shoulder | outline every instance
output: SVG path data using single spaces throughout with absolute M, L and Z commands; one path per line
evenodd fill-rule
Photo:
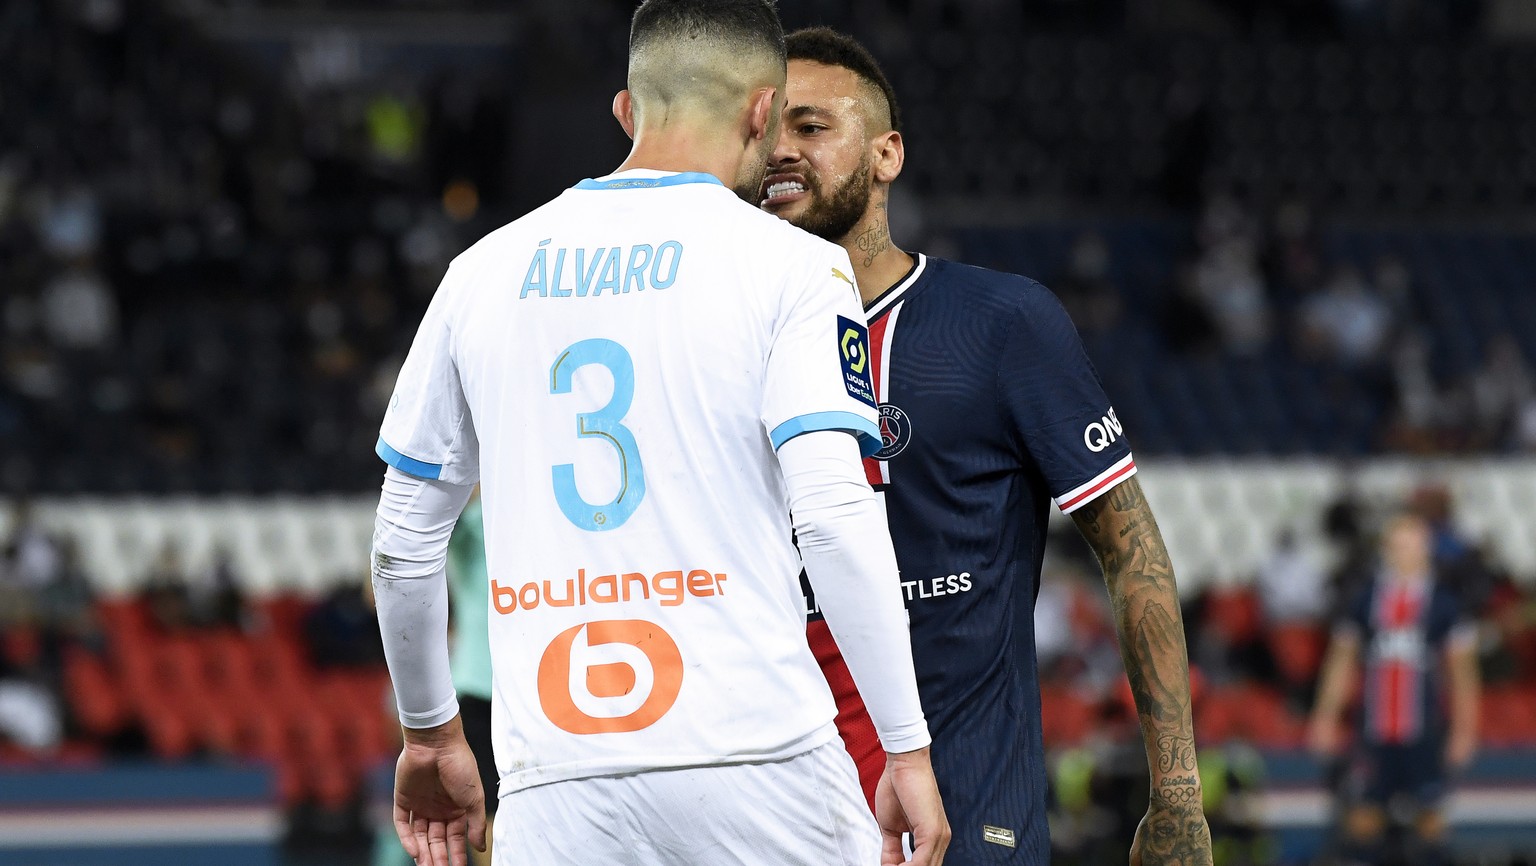
M 782 303 L 833 303 L 857 310 L 860 305 L 852 266 L 845 250 L 840 246 L 801 229 L 782 219 L 744 204 L 734 234 L 743 250 L 739 254 L 755 278 L 746 282 Z
M 791 263 L 809 258 L 819 263 L 825 260 L 847 261 L 847 255 L 843 248 L 795 226 L 785 220 L 742 201 L 739 207 L 730 208 L 733 216 L 738 222 L 739 227 L 752 241 L 752 246 L 762 251 L 763 255 L 777 261 Z
M 1056 295 L 1037 280 L 1021 275 L 929 257 L 926 266 L 932 269 L 931 280 L 940 289 L 939 296 L 962 305 L 977 315 L 1001 322 L 1011 329 L 1024 328 L 1033 332 L 1057 332 L 1065 330 L 1075 333 L 1070 318 Z
M 1056 295 L 1040 282 L 1024 276 L 941 260 L 929 259 L 929 266 L 935 269 L 930 278 L 932 289 L 924 291 L 931 300 L 951 311 L 945 315 L 953 320 L 965 321 L 969 331 L 994 335 L 988 343 L 1007 358 L 1006 365 L 1011 369 L 1023 365 L 1059 370 L 1088 370 L 1086 349 L 1070 317 Z M 1019 384 L 1045 388 L 1050 383 L 1043 381 L 1030 384 L 1021 377 Z
M 561 224 L 558 207 L 563 197 L 557 197 L 544 205 L 488 233 L 453 258 L 434 297 L 434 303 L 445 305 L 446 312 L 460 311 L 476 293 L 476 286 L 497 287 L 508 272 L 516 271 L 512 279 L 521 280 L 536 257 L 527 251 L 539 249 L 539 242 L 553 238 Z
M 1346 610 L 1347 616 L 1365 627 L 1369 627 L 1371 623 L 1370 612 L 1375 603 L 1375 598 L 1378 588 L 1378 581 L 1373 578 L 1349 596 Z
M 469 276 L 481 271 L 484 267 L 504 261 L 513 249 L 523 250 L 549 237 L 560 227 L 565 194 L 563 194 L 518 218 L 488 233 L 455 257 L 450 265 L 450 272 Z
M 1437 580 L 1433 588 L 1431 603 L 1434 609 L 1444 618 L 1448 620 L 1457 620 L 1462 614 L 1465 606 L 1462 596 L 1449 585 Z

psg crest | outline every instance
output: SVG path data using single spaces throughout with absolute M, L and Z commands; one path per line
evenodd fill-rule
M 889 460 L 901 452 L 911 440 L 911 424 L 905 412 L 893 404 L 886 403 L 879 406 L 882 448 L 873 456 L 878 460 Z

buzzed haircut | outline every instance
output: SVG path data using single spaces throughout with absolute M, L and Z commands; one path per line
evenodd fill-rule
M 808 61 L 846 69 L 852 72 L 867 85 L 879 92 L 889 113 L 891 131 L 901 132 L 901 113 L 893 88 L 874 56 L 854 38 L 827 27 L 813 27 L 795 31 L 786 38 L 787 59 Z
M 785 37 L 773 0 L 644 0 L 633 15 L 630 36 L 630 52 L 632 57 L 654 39 L 700 39 L 718 42 L 725 41 L 749 48 L 758 48 L 769 52 L 782 64 L 785 60 Z

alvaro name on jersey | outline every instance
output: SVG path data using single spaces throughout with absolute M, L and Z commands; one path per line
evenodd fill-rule
M 1065 311 L 1051 293 L 1033 280 L 918 255 L 912 272 L 867 307 L 883 447 L 865 462 L 868 479 L 883 494 L 908 611 L 919 690 L 934 739 L 933 761 L 954 833 L 947 862 L 1048 864 L 1044 763 L 1032 617 L 1051 503 L 1070 514 L 1136 472 L 1124 431 Z M 810 643 L 839 702 L 839 727 L 870 795 L 883 763 L 881 748 L 806 584 Z

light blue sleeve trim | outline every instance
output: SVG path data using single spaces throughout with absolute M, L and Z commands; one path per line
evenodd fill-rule
M 840 411 L 824 411 L 797 416 L 780 424 L 772 430 L 769 437 L 775 451 L 786 441 L 804 433 L 823 430 L 837 430 L 853 434 L 859 443 L 861 456 L 871 457 L 882 448 L 882 443 L 878 427 L 871 421 L 856 413 Z
M 439 480 L 441 473 L 442 465 L 417 460 L 404 455 L 392 447 L 381 437 L 376 444 L 375 452 L 383 461 L 401 471 L 414 476 L 428 480 Z
M 580 190 L 604 190 L 664 187 L 697 183 L 725 186 L 722 182 L 711 174 L 700 172 L 684 172 L 660 177 L 623 177 L 604 180 L 592 179 L 585 179 L 576 184 L 574 188 Z

